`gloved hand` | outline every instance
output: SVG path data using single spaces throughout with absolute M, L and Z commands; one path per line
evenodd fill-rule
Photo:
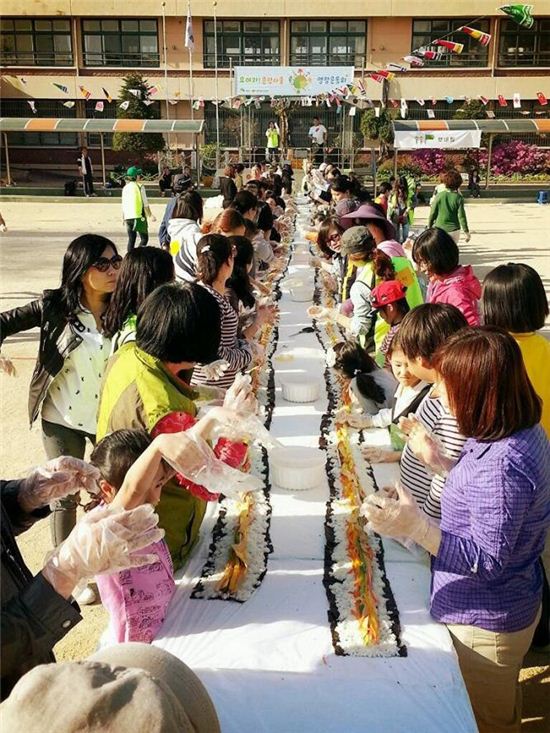
M 101 477 L 98 469 L 83 461 L 69 456 L 62 456 L 47 462 L 44 466 L 34 469 L 23 482 L 19 490 L 18 501 L 24 511 L 31 512 L 48 504 L 53 501 L 75 493 L 82 488 L 91 494 L 97 494 L 99 490 L 99 481 Z
M 213 429 L 211 433 L 211 438 L 213 442 L 220 438 L 224 438 L 236 443 L 244 441 L 248 443 L 257 442 L 269 449 L 277 447 L 283 447 L 281 443 L 269 433 L 262 421 L 255 415 L 249 415 L 237 420 L 220 420 Z
M 250 375 L 237 374 L 233 383 L 227 391 L 224 401 L 223 407 L 233 411 L 240 416 L 245 416 L 257 413 L 258 407 L 257 401 L 251 390 L 251 379 Z
M 194 453 L 192 461 L 186 451 L 179 456 L 176 452 L 163 452 L 163 456 L 167 463 L 178 473 L 194 483 L 203 486 L 212 494 L 223 494 L 232 498 L 237 498 L 244 493 L 258 491 L 263 488 L 262 481 L 252 476 L 230 467 L 218 459 L 206 441 L 198 436 L 193 436 L 194 446 Z M 188 436 L 190 431 L 186 431 Z
M 471 234 L 470 232 L 466 232 L 465 235 L 465 240 L 467 244 L 471 239 Z
M 359 430 L 372 427 L 373 423 L 372 416 L 365 413 L 352 413 L 348 412 L 342 415 L 342 421 L 348 424 L 349 426 Z
M 360 509 L 360 515 L 368 519 L 365 527 L 366 531 L 373 531 L 386 536 L 395 537 L 407 537 L 428 550 L 431 554 L 436 555 L 438 551 L 441 539 L 441 533 L 439 527 L 431 522 L 428 516 L 420 509 L 411 493 L 398 482 L 395 487 L 398 496 L 392 495 L 391 488 L 369 495 L 364 501 Z
M 12 361 L 5 357 L 0 356 L 0 371 L 10 376 L 16 376 L 17 374 L 16 369 Z
M 396 452 L 394 451 L 387 450 L 377 447 L 371 447 L 361 446 L 361 452 L 365 459 L 371 464 L 376 463 L 393 462 L 400 459 L 395 457 Z
M 198 394 L 197 402 L 206 403 L 216 402 L 223 403 L 226 392 L 224 389 L 217 387 L 202 385 L 197 385 L 192 388 L 199 393 Z
M 313 305 L 315 306 L 310 306 L 307 310 L 308 315 L 321 323 L 326 323 L 332 320 L 334 320 L 333 309 L 328 308 L 321 306 Z
M 455 463 L 455 459 L 447 455 L 444 447 L 440 439 L 432 433 L 412 414 L 407 418 L 401 418 L 399 422 L 399 428 L 403 430 L 402 425 L 407 436 L 407 443 L 417 458 L 435 473 L 442 476 L 446 476 Z
M 140 550 L 162 539 L 165 532 L 158 527 L 158 518 L 151 505 L 142 505 L 134 509 L 118 511 L 109 507 L 99 507 L 83 517 L 76 525 L 66 540 L 53 551 L 41 572 L 44 577 L 61 596 L 68 597 L 79 582 L 104 573 L 110 574 L 129 568 L 150 564 L 157 561 L 157 555 L 139 554 Z
M 202 365 L 203 372 L 207 380 L 212 381 L 218 381 L 225 373 L 229 367 L 229 363 L 225 360 L 221 359 L 210 363 L 211 364 Z

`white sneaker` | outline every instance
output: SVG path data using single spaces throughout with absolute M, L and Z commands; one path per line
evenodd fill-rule
M 86 605 L 90 605 L 96 602 L 97 596 L 95 592 L 91 586 L 86 586 L 81 590 L 76 592 L 73 596 L 74 598 L 80 606 Z

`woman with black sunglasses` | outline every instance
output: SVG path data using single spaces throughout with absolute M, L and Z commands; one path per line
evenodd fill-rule
M 83 459 L 87 440 L 95 443 L 96 419 L 100 385 L 110 349 L 110 340 L 104 336 L 102 318 L 116 284 L 118 272 L 122 260 L 112 242 L 103 236 L 86 234 L 76 238 L 69 246 L 63 258 L 61 286 L 54 290 L 46 290 L 40 298 L 24 306 L 0 314 L 0 346 L 4 339 L 17 333 L 36 327 L 40 328 L 40 346 L 36 365 L 31 381 L 29 399 L 29 415 L 31 426 L 41 414 L 43 443 L 48 460 L 65 454 Z M 66 538 L 75 525 L 78 496 L 74 495 L 54 504 L 51 522 L 52 540 L 56 546 Z M 84 592 L 79 602 L 94 602 L 93 594 Z M 14 372 L 8 360 L 3 361 L 4 370 Z

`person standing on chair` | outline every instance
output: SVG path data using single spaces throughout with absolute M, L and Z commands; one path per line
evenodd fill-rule
M 320 117 L 314 117 L 313 124 L 310 128 L 308 134 L 311 141 L 311 152 L 314 166 L 318 167 L 324 162 L 324 149 L 327 139 L 327 129 L 320 121 Z
M 141 182 L 142 170 L 136 166 L 132 166 L 127 170 L 126 179 L 126 183 L 122 192 L 122 200 L 123 218 L 126 224 L 128 237 L 127 252 L 132 251 L 135 245 L 138 233 L 140 237 L 140 246 L 146 246 L 149 238 L 148 229 L 148 217 L 153 221 L 157 220 L 152 214 L 147 198 L 145 188 Z
M 81 154 L 77 161 L 78 167 L 83 180 L 83 188 L 86 197 L 95 196 L 93 181 L 93 169 L 90 157 L 89 156 L 87 147 L 83 146 L 81 149 Z
M 271 162 L 277 162 L 279 152 L 280 134 L 280 130 L 278 124 L 272 120 L 269 123 L 265 134 L 267 139 L 266 150 L 266 158 Z

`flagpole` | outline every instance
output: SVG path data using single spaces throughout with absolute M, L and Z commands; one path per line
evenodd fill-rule
M 188 48 L 189 56 L 189 87 L 190 109 L 191 120 L 195 119 L 194 118 L 193 97 L 193 69 L 192 52 L 192 48 L 189 44 Z M 188 0 L 188 19 L 192 17 L 191 14 L 191 9 L 190 0 Z M 187 43 L 187 37 L 186 40 Z
M 214 26 L 215 56 L 215 90 L 216 102 L 215 106 L 216 108 L 215 112 L 216 126 L 216 174 L 220 167 L 220 144 L 219 121 L 219 111 L 218 107 L 219 97 L 218 74 L 218 58 L 217 35 L 217 19 L 216 14 L 217 0 L 214 0 L 213 4 Z
M 162 8 L 163 38 L 164 71 L 165 93 L 166 97 L 165 101 L 166 111 L 166 119 L 169 121 L 170 117 L 168 95 L 168 70 L 167 55 L 166 32 L 166 2 L 164 0 L 161 4 Z M 171 163 L 170 133 L 167 133 L 168 153 L 168 159 Z M 159 171 L 160 173 L 160 166 Z

